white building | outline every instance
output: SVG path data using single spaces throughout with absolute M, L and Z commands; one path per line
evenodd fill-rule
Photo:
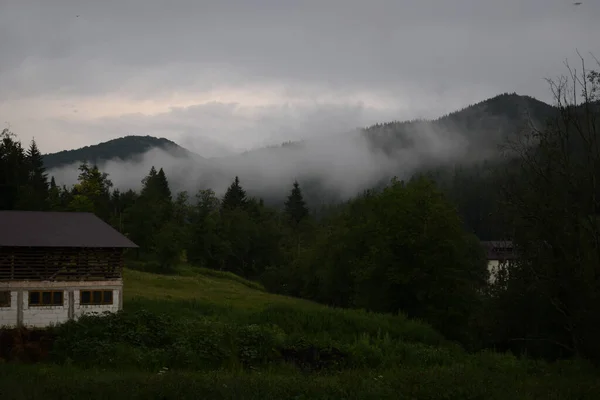
M 482 243 L 486 250 L 488 265 L 488 269 L 490 276 L 490 283 L 494 283 L 496 280 L 498 272 L 500 269 L 508 267 L 510 263 L 514 261 L 516 257 L 512 241 L 487 241 Z
M 0 326 L 44 327 L 77 318 L 86 313 L 114 312 L 122 309 L 123 289 L 122 274 L 124 249 L 137 247 L 134 243 L 91 213 L 9 211 L 0 211 Z

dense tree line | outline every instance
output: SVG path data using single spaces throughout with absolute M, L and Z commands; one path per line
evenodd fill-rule
M 152 167 L 142 182 L 140 191 L 113 189 L 110 177 L 94 166 L 82 163 L 77 185 L 58 187 L 52 178 L 48 181 L 39 150 L 33 141 L 26 150 L 11 132 L 3 131 L 0 146 L 0 209 L 80 211 L 93 212 L 139 244 L 140 249 L 128 255 L 130 265 L 170 274 L 180 263 L 228 271 L 262 282 L 270 291 L 300 297 L 339 307 L 362 308 L 378 312 L 401 313 L 426 321 L 448 337 L 472 349 L 491 347 L 545 357 L 581 356 L 600 361 L 600 349 L 595 338 L 600 332 L 600 194 L 597 179 L 600 163 L 598 137 L 600 76 L 592 71 L 572 82 L 585 83 L 582 104 L 575 104 L 564 96 L 568 89 L 565 81 L 555 86 L 559 113 L 544 128 L 533 127 L 527 141 L 516 144 L 510 158 L 477 164 L 445 166 L 417 174 L 407 181 L 392 180 L 386 187 L 366 191 L 355 198 L 328 208 L 318 221 L 310 211 L 299 181 L 290 182 L 289 194 L 279 209 L 266 206 L 261 199 L 249 196 L 237 176 L 221 198 L 208 188 L 194 194 L 171 192 L 166 171 Z M 479 240 L 508 239 L 515 241 L 520 260 L 501 272 L 495 284 L 490 286 L 485 254 Z
M 52 177 L 49 183 L 35 143 L 25 152 L 15 137 L 5 131 L 1 148 L 3 171 L 8 171 L 3 198 L 3 209 L 77 211 L 93 212 L 132 239 L 140 248 L 128 255 L 131 265 L 141 265 L 156 271 L 168 273 L 179 263 L 187 262 L 193 265 L 233 272 L 247 278 L 260 280 L 272 291 L 308 298 L 340 307 L 356 307 L 385 312 L 403 312 L 412 317 L 425 319 L 453 338 L 462 339 L 472 316 L 471 301 L 476 301 L 486 284 L 486 265 L 476 238 L 464 230 L 460 219 L 453 207 L 431 181 L 423 177 L 406 182 L 394 181 L 385 189 L 369 191 L 355 199 L 331 208 L 325 218 L 314 220 L 305 201 L 300 183 L 294 180 L 281 210 L 265 206 L 262 200 L 248 196 L 237 176 L 220 199 L 209 189 L 201 190 L 192 197 L 185 192 L 172 194 L 165 170 L 152 167 L 142 182 L 139 192 L 113 190 L 109 176 L 93 166 L 84 163 L 79 168 L 78 182 L 70 188 L 57 186 Z M 450 309 L 446 309 L 450 299 L 462 298 Z

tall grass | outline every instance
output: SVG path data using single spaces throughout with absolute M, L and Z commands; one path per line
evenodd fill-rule
M 82 370 L 70 367 L 26 366 L 0 365 L 0 395 L 2 399 L 12 400 L 47 399 L 125 399 L 130 400 L 173 399 L 292 400 L 306 399 L 325 400 L 415 399 L 424 400 L 526 400 L 531 399 L 576 400 L 597 400 L 600 393 L 597 380 L 589 372 L 583 375 L 577 368 L 565 372 L 565 370 L 523 374 L 521 370 L 491 372 L 476 362 L 460 363 L 449 366 L 421 367 L 398 367 L 385 370 L 350 370 L 334 374 L 305 375 L 299 372 L 272 370 L 261 372 L 235 371 L 190 372 L 172 371 L 151 374 L 137 371 L 117 370 Z
M 472 355 L 447 340 L 425 323 L 408 319 L 402 315 L 387 315 L 351 310 L 334 309 L 303 300 L 269 294 L 253 283 L 230 274 L 213 271 L 180 268 L 179 275 L 163 276 L 128 270 L 125 275 L 125 312 L 98 317 L 90 316 L 54 328 L 51 333 L 56 339 L 45 363 L 29 366 L 0 362 L 0 399 L 56 398 L 173 399 L 189 398 L 230 399 L 509 399 L 600 399 L 598 371 L 582 362 L 565 362 L 550 364 L 488 352 Z M 33 386 L 22 382 L 37 382 Z

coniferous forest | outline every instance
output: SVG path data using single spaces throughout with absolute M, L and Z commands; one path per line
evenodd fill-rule
M 597 182 L 600 163 L 599 111 L 600 75 L 592 71 L 584 75 L 583 100 L 575 103 L 567 97 L 570 82 L 554 83 L 557 113 L 552 115 L 542 128 L 534 128 L 506 145 L 511 149 L 500 161 L 431 167 L 405 180 L 393 179 L 383 188 L 373 188 L 317 214 L 303 196 L 303 181 L 290 181 L 286 200 L 278 207 L 267 206 L 262 199 L 249 196 L 242 180 L 233 175 L 226 193 L 220 197 L 208 187 L 193 193 L 171 191 L 168 170 L 153 167 L 141 179 L 141 191 L 113 189 L 111 177 L 92 164 L 82 163 L 76 185 L 60 187 L 46 171 L 40 150 L 34 142 L 22 144 L 13 132 L 3 130 L 0 145 L 0 210 L 92 211 L 140 246 L 127 254 L 127 268 L 170 276 L 181 265 L 228 272 L 263 285 L 269 292 L 305 299 L 334 307 L 403 315 L 427 323 L 446 338 L 473 352 L 487 349 L 547 360 L 582 358 L 594 363 L 600 361 L 600 223 L 600 190 Z M 495 282 L 490 285 L 486 256 L 481 240 L 511 239 L 518 250 L 519 261 L 499 273 Z

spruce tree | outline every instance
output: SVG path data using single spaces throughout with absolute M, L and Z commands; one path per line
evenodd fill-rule
M 157 188 L 161 197 L 162 198 L 166 200 L 172 201 L 172 194 L 164 171 L 161 167 L 159 171 L 157 174 L 156 181 L 157 179 Z
M 142 181 L 143 185 L 140 195 L 132 205 L 128 213 L 128 217 L 133 221 L 128 227 L 128 232 L 133 240 L 146 252 L 155 256 L 161 251 L 161 235 L 168 230 L 164 227 L 169 223 L 172 213 L 173 207 L 170 188 L 167 180 L 166 175 L 162 169 L 157 172 L 156 168 L 152 166 L 148 175 Z
M 302 191 L 297 180 L 293 182 L 293 187 L 288 197 L 284 204 L 285 208 L 285 213 L 291 221 L 297 224 L 301 222 L 309 213 L 309 211 L 303 198 Z
M 245 190 L 241 187 L 240 182 L 238 176 L 236 176 L 233 183 L 230 185 L 225 194 L 222 201 L 222 209 L 226 209 L 245 208 L 248 202 Z
M 150 195 L 150 194 L 155 186 L 156 176 L 157 176 L 157 172 L 154 166 L 152 166 L 149 172 L 149 173 L 142 181 L 143 186 L 140 195 L 144 197 Z
M 35 140 L 32 140 L 30 146 L 26 152 L 25 157 L 28 175 L 27 184 L 28 188 L 27 192 L 31 197 L 27 199 L 28 207 L 33 210 L 46 210 L 48 206 L 49 189 L 47 176 L 43 161 L 43 157 L 36 144 Z
M 7 129 L 0 131 L 0 209 L 5 210 L 11 210 L 18 207 L 19 199 L 19 193 L 22 186 L 26 185 L 27 181 L 27 170 L 25 167 L 25 153 L 20 143 L 14 134 Z
M 60 189 L 56 184 L 54 176 L 52 176 L 50 181 L 48 201 L 48 205 L 50 210 L 55 211 L 62 211 L 61 196 Z

